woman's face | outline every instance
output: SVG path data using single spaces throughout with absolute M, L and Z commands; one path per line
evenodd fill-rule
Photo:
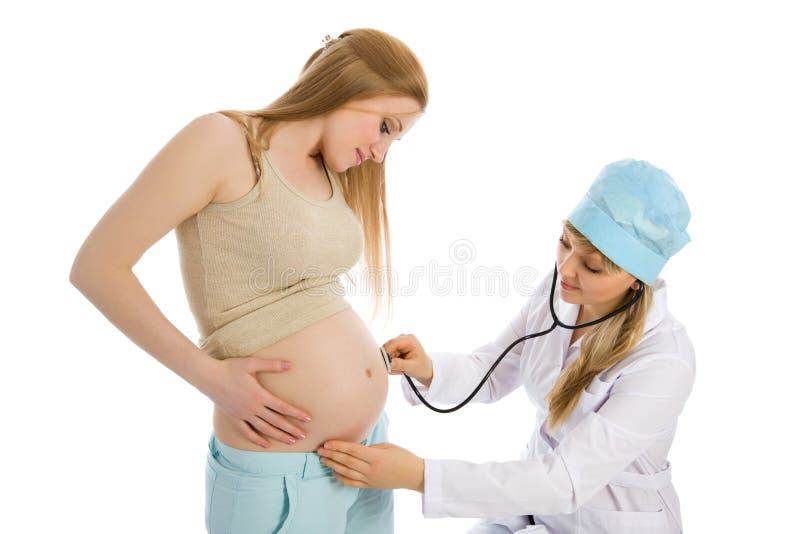
M 560 279 L 560 293 L 562 300 L 570 303 L 583 305 L 602 315 L 617 307 L 629 289 L 637 289 L 639 283 L 636 278 L 623 270 L 616 273 L 605 273 L 603 269 L 603 255 L 598 251 L 578 246 L 575 237 L 565 227 L 558 243 L 557 260 Z
M 420 106 L 414 98 L 403 96 L 381 96 L 362 100 L 352 101 L 327 115 L 325 119 L 321 141 L 321 153 L 326 163 L 336 172 L 342 172 L 369 159 L 379 163 L 383 161 L 391 143 L 406 133 L 413 125 L 421 114 Z

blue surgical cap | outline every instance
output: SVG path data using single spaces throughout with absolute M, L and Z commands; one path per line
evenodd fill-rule
M 645 161 L 627 159 L 607 165 L 592 184 L 588 192 L 568 217 L 573 226 L 582 234 L 601 252 L 617 265 L 646 284 L 652 285 L 668 259 L 691 240 L 686 230 L 691 214 L 686 200 L 671 177 L 664 171 Z

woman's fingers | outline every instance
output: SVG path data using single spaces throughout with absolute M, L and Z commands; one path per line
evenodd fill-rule
M 318 453 L 319 455 L 336 463 L 363 474 L 369 467 L 369 463 L 359 458 L 343 453 L 323 448 L 319 448 Z M 364 477 L 353 477 L 350 475 L 346 475 L 352 478 L 360 479 Z
M 245 421 L 239 420 L 238 425 L 243 435 L 250 441 L 256 445 L 266 449 L 269 449 L 271 445 L 269 441 L 261 435 L 254 431 L 250 424 Z
M 311 418 L 309 414 L 302 410 L 276 397 L 267 391 L 263 397 L 263 404 L 270 409 L 282 415 L 291 417 L 306 422 L 310 422 Z
M 390 356 L 394 357 L 411 352 L 415 348 L 420 345 L 415 336 L 407 334 L 402 334 L 386 342 L 383 346 L 384 348 Z
M 274 411 L 289 417 L 292 417 L 301 421 L 308 422 L 312 419 L 308 413 L 274 396 L 261 386 L 264 391 L 262 398 L 262 404 Z M 291 366 L 290 362 L 279 360 L 273 360 L 252 357 L 246 358 L 247 372 L 253 375 L 262 372 L 280 372 L 288 370 Z
M 364 457 L 369 455 L 369 448 L 364 446 L 352 447 L 352 445 L 358 445 L 345 442 L 327 442 L 324 447 L 320 447 L 317 452 L 336 472 L 355 480 L 364 480 L 370 464 Z
M 259 429 L 261 432 L 279 439 L 287 443 L 293 444 L 295 439 L 305 439 L 305 434 L 303 430 L 289 423 L 284 417 L 267 407 L 265 407 L 255 415 L 267 427 L 272 427 L 271 432 L 266 432 L 260 428 Z
M 244 436 L 253 443 L 265 448 L 270 447 L 269 439 L 279 440 L 288 444 L 295 444 L 298 439 L 304 439 L 306 435 L 303 429 L 289 421 L 288 417 L 307 422 L 311 420 L 308 413 L 272 395 L 256 378 L 257 373 L 270 372 L 281 372 L 290 368 L 289 362 L 281 360 L 270 360 L 252 357 L 226 359 L 223 369 L 225 375 L 221 381 L 224 387 L 213 400 L 227 413 L 238 421 L 238 426 Z
M 365 474 L 344 464 L 338 462 L 329 458 L 325 458 L 323 457 L 321 461 L 325 465 L 329 467 L 337 474 L 352 481 L 367 482 Z
M 422 353 L 421 346 L 414 336 L 404 334 L 386 342 L 383 346 L 386 351 L 389 355 L 392 362 L 399 360 L 410 362 L 414 360 L 416 356 Z
M 413 368 L 413 364 L 409 361 L 401 358 L 393 358 L 391 361 L 391 370 L 392 374 L 400 374 L 405 373 L 409 371 Z
M 291 363 L 287 361 L 271 359 L 266 359 L 254 357 L 247 358 L 247 363 L 249 367 L 248 371 L 252 374 L 262 372 L 282 372 L 291 368 Z
M 398 348 L 397 338 L 393 338 L 382 345 L 385 351 L 386 351 L 390 358 L 395 358 L 398 353 Z
M 346 477 L 339 474 L 334 471 L 333 474 L 336 479 L 341 483 L 348 486 L 358 488 L 370 488 L 371 486 L 364 482 L 358 480 L 354 480 Z
M 390 374 L 395 375 L 404 374 L 420 381 L 428 387 L 432 378 L 432 365 L 430 359 L 417 339 L 413 334 L 403 334 L 388 341 L 384 344 L 384 349 L 392 355 Z
M 261 434 L 288 444 L 292 445 L 296 443 L 297 438 L 285 432 L 270 422 L 263 419 L 259 416 L 255 416 L 247 420 L 247 421 L 255 430 Z

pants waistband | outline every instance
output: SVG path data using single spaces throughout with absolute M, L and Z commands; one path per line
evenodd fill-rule
M 295 475 L 301 478 L 322 476 L 331 473 L 331 469 L 321 463 L 319 454 L 313 453 L 270 452 L 245 451 L 231 447 L 221 442 L 212 433 L 209 443 L 209 455 L 215 459 L 222 467 L 236 471 L 244 471 L 249 473 L 268 476 L 273 475 Z

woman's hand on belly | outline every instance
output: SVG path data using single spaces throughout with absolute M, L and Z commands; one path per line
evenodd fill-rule
M 223 360 L 214 360 L 213 376 L 210 380 L 211 384 L 205 392 L 214 403 L 231 418 L 242 435 L 257 446 L 267 448 L 271 447 L 269 437 L 292 445 L 299 439 L 305 439 L 305 434 L 302 429 L 288 421 L 287 417 L 307 422 L 311 420 L 310 415 L 270 393 L 256 378 L 256 373 L 282 373 L 290 368 L 290 362 L 280 360 L 251 357 L 242 357 Z
M 292 445 L 277 441 L 272 442 L 269 452 L 313 452 L 324 440 L 337 439 L 357 442 L 367 437 L 382 413 L 388 391 L 388 375 L 377 344 L 364 323 L 350 308 L 309 325 L 299 331 L 253 353 L 251 357 L 269 360 L 277 359 L 291 361 L 292 373 L 263 373 L 256 376 L 263 389 L 293 405 L 301 406 L 314 416 L 313 422 L 302 425 L 306 438 Z M 248 450 L 264 450 L 252 446 L 229 415 L 219 408 L 214 416 L 214 431 L 220 441 L 231 447 Z

